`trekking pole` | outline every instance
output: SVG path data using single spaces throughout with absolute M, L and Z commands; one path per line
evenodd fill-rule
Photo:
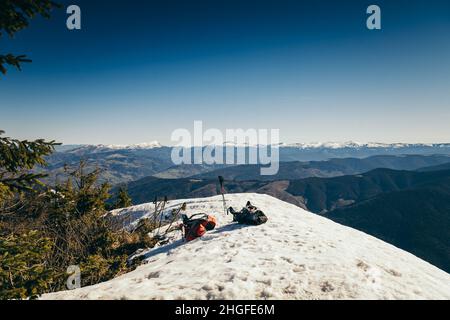
M 142 222 L 146 219 L 150 220 L 151 222 L 156 224 L 159 207 L 158 199 L 157 196 L 156 196 L 153 202 L 154 206 L 154 211 L 151 217 L 138 219 L 139 220 L 136 227 L 134 228 L 132 232 L 135 232 L 142 228 L 143 226 L 144 225 L 140 223 Z M 131 214 L 129 218 L 131 219 Z
M 224 186 L 224 180 L 223 176 L 219 176 L 218 179 L 219 179 L 220 187 L 220 191 L 222 196 L 224 209 L 225 214 L 228 215 L 228 211 L 226 207 L 226 203 L 224 195 L 225 191 Z
M 164 237 L 168 232 L 172 231 L 169 229 L 173 226 L 172 225 L 177 219 L 178 218 L 181 211 L 185 211 L 186 209 L 186 203 L 183 203 L 179 209 L 178 207 L 178 210 L 173 209 L 173 215 L 169 225 L 164 234 Z
M 154 203 L 153 201 L 155 208 L 154 207 L 153 220 L 156 225 L 158 211 L 159 207 L 158 198 L 159 197 L 155 196 Z
M 167 196 L 165 196 L 159 212 L 159 223 L 157 232 L 157 236 L 161 235 L 160 234 L 160 230 L 162 223 L 164 212 L 165 206 L 167 202 L 168 201 Z

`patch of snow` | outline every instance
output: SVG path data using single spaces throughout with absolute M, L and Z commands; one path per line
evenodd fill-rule
M 216 229 L 206 233 L 203 237 L 187 243 L 182 241 L 179 232 L 172 233 L 173 239 L 167 244 L 145 252 L 145 264 L 131 272 L 106 282 L 83 288 L 44 295 L 42 299 L 450 299 L 450 275 L 413 255 L 366 234 L 334 222 L 267 195 L 253 194 L 226 194 L 227 204 L 239 209 L 249 200 L 265 212 L 269 219 L 266 224 L 258 226 L 243 226 L 231 222 L 232 216 L 224 214 L 221 196 L 207 198 L 170 201 L 166 210 L 179 207 L 181 203 L 186 202 L 188 215 L 203 212 L 214 215 L 218 222 Z M 137 223 L 140 218 L 153 214 L 154 205 L 150 203 L 113 211 L 113 215 L 129 217 L 129 224 Z
M 450 144 L 446 144 L 418 143 L 413 144 L 411 143 L 391 143 L 371 142 L 365 143 L 350 141 L 345 142 L 324 142 L 302 143 L 282 144 L 282 146 L 287 147 L 293 147 L 301 149 L 336 149 L 351 148 L 355 149 L 366 148 L 390 148 L 394 149 L 403 148 L 434 147 L 450 147 Z
M 351 141 L 343 142 L 322 142 L 300 143 L 288 143 L 266 144 L 251 144 L 247 142 L 241 143 L 230 141 L 225 141 L 222 145 L 222 147 L 234 147 L 238 148 L 251 147 L 263 147 L 294 148 L 306 150 L 321 149 L 388 149 L 411 148 L 450 148 L 450 143 L 414 143 L 390 143 L 372 142 L 364 143 Z M 61 148 L 57 148 L 57 151 L 62 152 L 72 152 L 87 151 L 95 153 L 96 152 L 103 152 L 113 150 L 138 150 L 160 148 L 165 147 L 157 141 L 150 142 L 129 145 L 111 144 L 87 145 L 74 145 L 70 147 Z M 185 148 L 194 148 L 205 147 L 188 144 L 182 147 Z M 215 145 L 208 145 L 212 147 Z
M 87 145 L 83 145 L 73 149 L 72 149 L 67 152 L 76 153 L 82 151 L 88 151 L 94 153 L 101 152 L 105 152 L 113 150 L 142 150 L 149 149 L 162 148 L 163 146 L 157 141 L 151 141 L 153 142 L 148 142 L 128 145 L 112 144 Z
M 114 149 L 145 149 L 160 148 L 163 146 L 157 141 L 153 141 L 151 142 L 147 142 L 129 145 L 118 145 L 114 144 L 106 145 L 98 145 L 97 147 L 101 148 Z

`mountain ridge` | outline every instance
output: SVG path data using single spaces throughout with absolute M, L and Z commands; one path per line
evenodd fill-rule
M 269 146 L 291 148 L 310 149 L 327 148 L 332 149 L 355 148 L 397 148 L 420 147 L 436 147 L 445 148 L 450 147 L 450 143 L 404 143 L 400 142 L 394 143 L 372 142 L 358 142 L 354 141 L 338 142 L 329 141 L 331 142 L 313 142 L 305 143 L 301 142 L 295 143 L 285 143 L 283 142 L 269 145 Z M 160 144 L 158 141 L 154 140 L 155 141 L 130 144 L 65 144 L 59 148 L 64 147 L 65 149 L 74 148 L 81 148 L 85 147 L 88 148 L 97 147 L 100 149 L 146 149 L 167 147 L 172 148 L 176 146 Z M 224 145 L 243 147 L 255 147 L 259 146 L 258 144 L 252 145 L 247 143 L 239 144 L 228 141 L 223 144 Z M 197 147 L 199 146 L 186 146 L 189 148 Z

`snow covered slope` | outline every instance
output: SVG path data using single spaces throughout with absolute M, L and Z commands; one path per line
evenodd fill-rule
M 175 239 L 169 244 L 153 249 L 146 253 L 146 264 L 127 274 L 101 284 L 74 290 L 45 295 L 43 299 L 450 299 L 450 275 L 410 254 L 366 234 L 338 224 L 266 195 L 252 194 L 234 194 L 226 196 L 228 204 L 240 209 L 249 200 L 267 214 L 269 221 L 262 226 L 244 226 L 233 224 L 231 216 L 224 215 L 221 197 L 188 200 L 188 213 L 207 212 L 218 217 L 218 227 L 201 238 L 188 243 Z M 152 212 L 153 204 L 145 204 L 113 212 L 114 214 L 127 216 L 127 221 L 132 222 Z M 183 200 L 169 202 L 169 207 L 177 207 Z

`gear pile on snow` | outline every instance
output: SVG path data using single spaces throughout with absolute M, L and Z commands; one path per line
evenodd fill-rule
M 155 211 L 153 215 L 153 221 L 157 224 L 157 228 L 154 234 L 153 239 L 157 240 L 159 244 L 166 244 L 169 240 L 167 237 L 168 233 L 174 230 L 172 227 L 173 222 L 179 219 L 180 214 L 183 222 L 174 229 L 182 230 L 184 241 L 190 241 L 203 236 L 206 232 L 214 229 L 218 223 L 214 216 L 204 213 L 198 213 L 194 214 L 189 217 L 185 214 L 181 214 L 182 211 L 186 211 L 186 203 L 184 203 L 177 209 L 172 210 L 169 226 L 165 228 L 165 232 L 161 233 L 163 222 L 167 222 L 167 216 L 165 216 L 165 208 L 168 201 L 166 196 L 160 203 L 156 197 L 154 203 L 155 207 Z M 223 206 L 225 214 L 231 213 L 233 216 L 233 222 L 237 222 L 241 224 L 252 225 L 260 225 L 266 223 L 268 219 L 264 213 L 248 201 L 245 207 L 239 211 L 235 211 L 231 206 L 227 209 L 225 197 L 224 178 L 219 176 L 220 191 L 222 198 Z

